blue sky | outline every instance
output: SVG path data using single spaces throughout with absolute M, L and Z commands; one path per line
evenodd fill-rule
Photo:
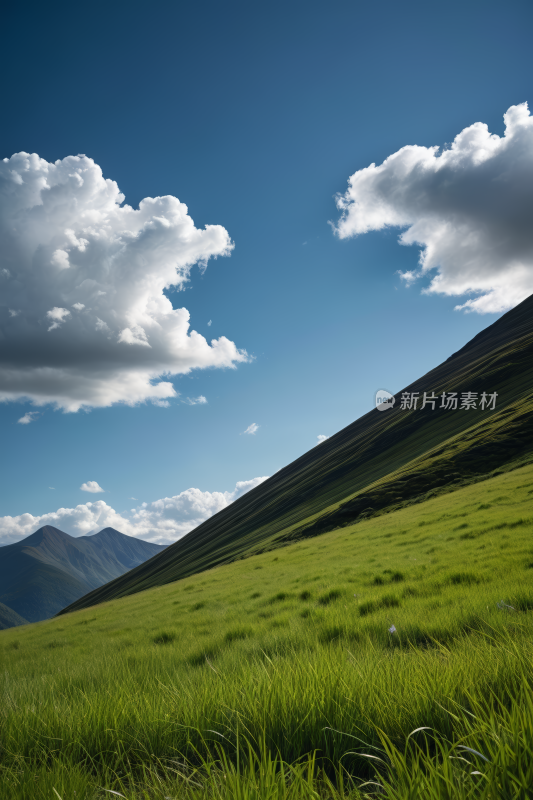
M 334 195 L 346 192 L 348 177 L 408 145 L 443 146 L 469 125 L 482 120 L 499 137 L 504 131 L 503 115 L 510 106 L 531 100 L 530 2 L 408 3 L 311 2 L 145 3 L 117 0 L 113 3 L 12 5 L 4 17 L 5 40 L 0 56 L 4 78 L 0 159 L 25 150 L 50 162 L 83 152 L 95 161 L 135 208 L 143 198 L 172 195 L 187 205 L 195 226 L 223 225 L 236 246 L 229 256 L 210 260 L 205 272 L 194 266 L 184 291 L 168 291 L 174 307 L 189 309 L 192 328 L 208 339 L 224 336 L 254 358 L 231 369 L 200 369 L 171 379 L 179 396 L 163 408 L 144 402 L 130 408 L 121 404 L 69 413 L 20 401 L 0 403 L 2 450 L 0 516 L 39 515 L 100 500 L 119 512 L 197 487 L 201 492 L 233 492 L 237 482 L 269 475 L 316 444 L 318 434 L 331 435 L 371 409 L 375 390 L 382 387 L 396 392 L 452 354 L 499 315 L 453 311 L 466 297 L 421 294 L 432 278 L 427 274 L 408 287 L 397 271 L 416 271 L 421 248 L 399 245 L 397 227 L 342 240 L 328 223 L 340 221 Z M 90 495 L 78 488 L 95 479 L 106 492 Z M 17 422 L 26 412 L 39 411 L 27 426 Z M 252 422 L 260 426 L 254 436 L 242 433 Z M 187 404 L 184 399 L 205 396 L 207 403 Z

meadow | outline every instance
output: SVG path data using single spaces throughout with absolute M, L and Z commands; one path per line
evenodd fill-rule
M 0 798 L 12 799 L 91 800 L 121 796 L 131 799 L 306 800 L 310 798 L 533 798 L 533 466 L 529 465 L 421 503 L 169 584 L 40 623 L 0 632 Z

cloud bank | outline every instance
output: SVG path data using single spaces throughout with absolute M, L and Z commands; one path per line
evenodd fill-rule
M 458 134 L 450 148 L 442 151 L 437 147 L 408 146 L 391 155 L 379 166 L 372 164 L 350 176 L 348 192 L 337 198 L 337 206 L 343 213 L 335 231 L 342 239 L 392 226 L 406 228 L 400 237 L 401 244 L 421 246 L 420 270 L 402 274 L 408 283 L 436 270 L 425 292 L 455 296 L 474 295 L 456 308 L 481 313 L 502 312 L 516 305 L 533 292 L 533 122 L 526 103 L 509 107 L 504 117 L 505 131 L 503 138 L 490 133 L 486 124 L 477 122 Z
M 164 498 L 148 504 L 144 503 L 126 514 L 119 514 L 103 500 L 81 504 L 73 508 L 61 508 L 56 511 L 38 516 L 27 514 L 0 517 L 0 545 L 12 543 L 24 538 L 45 525 L 52 525 L 74 536 L 82 536 L 109 526 L 115 528 L 123 533 L 161 544 L 171 544 L 210 517 L 268 478 L 264 476 L 245 481 L 239 481 L 232 492 L 204 492 L 195 488 L 188 489 L 175 496 Z
M 247 359 L 247 354 L 224 336 L 210 342 L 189 327 L 189 313 L 185 308 L 175 309 L 163 291 L 172 287 L 182 289 L 194 264 L 205 268 L 209 258 L 228 255 L 234 247 L 226 230 L 217 224 L 197 229 L 185 205 L 173 196 L 145 198 L 136 210 L 125 204 L 116 182 L 104 178 L 100 167 L 86 156 L 72 156 L 49 164 L 35 154 L 19 153 L 0 162 L 0 401 L 29 399 L 37 406 L 51 403 L 71 413 L 83 407 L 103 407 L 118 403 L 134 404 L 149 400 L 161 403 L 177 395 L 168 377 L 207 367 L 231 367 Z

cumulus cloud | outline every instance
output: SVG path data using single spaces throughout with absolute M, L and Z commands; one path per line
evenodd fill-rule
M 52 321 L 52 324 L 48 327 L 48 331 L 51 331 L 55 329 L 60 327 L 63 322 L 71 316 L 70 312 L 66 309 L 58 307 L 54 307 L 54 308 L 48 311 L 46 315 L 48 319 Z
M 60 508 L 56 511 L 39 515 L 34 515 L 27 513 L 16 516 L 8 516 L 0 517 L 0 545 L 12 543 L 26 537 L 44 525 L 51 525 L 72 535 L 77 536 L 88 534 L 92 530 L 110 526 L 127 533 L 121 526 L 126 524 L 126 520 L 103 501 L 97 501 L 78 505 L 74 508 Z
M 21 424 L 25 425 L 30 423 L 35 420 L 39 416 L 38 412 L 27 412 L 24 416 L 18 419 L 18 423 Z
M 253 435 L 256 433 L 260 426 L 255 423 L 251 423 L 248 427 L 243 433 L 245 434 L 249 434 Z
M 329 438 L 328 436 L 324 435 L 318 435 L 317 438 L 318 442 L 316 443 L 321 443 Z
M 103 500 L 78 505 L 74 508 L 61 508 L 56 511 L 38 516 L 28 514 L 0 517 L 0 545 L 12 543 L 26 537 L 44 525 L 52 525 L 74 536 L 86 535 L 110 526 L 126 534 L 161 544 L 169 544 L 178 539 L 241 496 L 267 479 L 267 476 L 238 482 L 232 492 L 210 492 L 192 488 L 172 497 L 167 497 L 151 503 L 144 503 L 128 513 L 119 514 Z
M 184 288 L 195 263 L 204 268 L 210 258 L 229 255 L 234 247 L 226 230 L 219 224 L 196 228 L 186 206 L 173 196 L 145 198 L 136 210 L 125 204 L 116 182 L 104 178 L 100 167 L 86 156 L 71 156 L 51 164 L 34 154 L 20 153 L 0 162 L 0 401 L 28 399 L 38 406 L 50 403 L 72 413 L 83 407 L 104 407 L 116 403 L 134 404 L 146 401 L 163 401 L 177 396 L 170 377 L 199 368 L 230 367 L 247 360 L 247 354 L 224 336 L 210 341 L 189 327 L 189 312 L 184 308 L 174 309 L 164 290 Z
M 432 273 L 431 283 L 424 291 L 452 296 L 473 295 L 456 308 L 481 313 L 501 312 L 516 305 L 533 292 L 533 121 L 526 103 L 509 108 L 504 116 L 505 132 L 503 138 L 490 133 L 486 124 L 478 122 L 460 132 L 449 149 L 434 147 L 408 146 L 391 155 L 379 166 L 372 164 L 350 176 L 348 192 L 336 199 L 342 215 L 335 231 L 342 239 L 391 226 L 404 228 L 399 241 L 406 245 L 416 244 L 422 248 L 419 270 L 403 273 L 406 283 Z
M 80 486 L 80 490 L 92 493 L 98 493 L 106 491 L 101 487 L 99 485 L 96 481 L 89 481 L 84 483 Z

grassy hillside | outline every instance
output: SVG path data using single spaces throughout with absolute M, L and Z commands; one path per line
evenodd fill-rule
M 404 390 L 412 393 L 434 392 L 436 396 L 451 392 L 499 393 L 494 411 L 430 408 L 403 411 L 400 407 L 400 392 L 394 409 L 384 412 L 374 410 L 315 448 L 210 519 L 149 562 L 80 599 L 65 610 L 77 609 L 160 585 L 257 553 L 364 519 L 385 508 L 394 509 L 473 480 L 502 465 L 533 452 L 533 296 L 495 322 L 452 357 Z
M 25 619 L 3 603 L 0 603 L 0 631 L 14 626 L 27 624 L 28 620 Z
M 52 526 L 45 526 L 19 542 L 0 548 L 0 601 L 31 622 L 48 618 L 83 595 L 131 569 L 162 551 L 164 547 L 127 536 L 111 528 L 107 528 L 92 536 L 75 538 Z
M 173 798 L 239 800 L 334 798 L 523 798 L 530 797 L 533 778 L 530 732 L 533 728 L 533 682 L 530 665 L 533 654 L 533 465 L 528 465 L 433 499 L 122 599 L 0 634 L 1 798 L 101 799 L 112 789 L 130 800 Z

